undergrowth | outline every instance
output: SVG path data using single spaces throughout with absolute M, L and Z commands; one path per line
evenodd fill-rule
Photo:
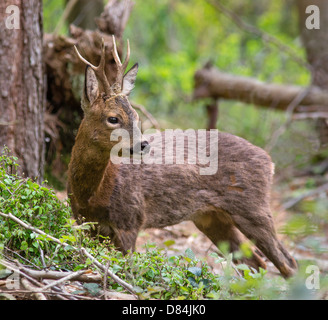
M 85 247 L 102 265 L 108 265 L 112 272 L 133 286 L 140 299 L 278 299 L 292 297 L 295 287 L 304 291 L 304 280 L 294 280 L 288 282 L 280 277 L 269 277 L 265 270 L 256 271 L 243 264 L 235 266 L 232 261 L 232 255 L 227 252 L 220 256 L 215 253 L 211 253 L 217 263 L 222 265 L 222 273 L 218 274 L 214 273 L 209 265 L 196 257 L 192 250 L 188 249 L 181 255 L 168 256 L 165 250 L 154 247 L 146 247 L 146 253 L 133 252 L 124 256 L 112 246 L 109 239 L 89 237 L 89 230 L 95 226 L 89 223 L 77 226 L 72 218 L 70 206 L 57 198 L 53 190 L 44 184 L 40 185 L 28 178 L 22 178 L 16 174 L 17 159 L 9 154 L 5 148 L 0 157 L 0 212 L 4 214 L 10 213 L 30 225 L 70 245 L 64 247 L 51 240 L 48 236 L 38 234 L 22 226 L 10 219 L 0 216 L 0 252 L 6 258 L 19 260 L 23 265 L 39 269 L 44 269 L 74 271 L 82 269 L 95 269 L 93 262 L 82 256 L 73 247 Z M 107 288 L 111 290 L 124 291 L 122 287 L 109 278 Z M 99 294 L 102 284 L 87 285 L 94 295 Z

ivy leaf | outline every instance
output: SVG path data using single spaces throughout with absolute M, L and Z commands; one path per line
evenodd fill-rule
M 20 248 L 22 250 L 27 250 L 28 246 L 28 243 L 26 241 L 22 241 Z
M 0 272 L 0 279 L 4 279 L 11 275 L 13 272 L 13 271 L 6 269 L 1 269 Z
M 207 279 L 201 279 L 200 282 L 202 282 L 204 287 L 204 288 L 208 288 L 212 282 L 211 280 Z
M 100 284 L 94 283 L 86 283 L 82 286 L 93 296 L 97 296 L 100 293 L 101 289 L 99 285 Z
M 198 277 L 201 276 L 202 272 L 202 269 L 198 267 L 189 267 L 187 270 L 193 274 Z
M 188 280 L 193 287 L 198 287 L 198 283 L 196 281 L 193 277 L 188 277 Z

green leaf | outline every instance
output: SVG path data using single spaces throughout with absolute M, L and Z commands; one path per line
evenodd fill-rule
M 122 267 L 117 264 L 114 264 L 112 267 L 112 269 L 113 273 L 117 273 L 118 271 L 122 270 Z
M 197 287 L 198 289 L 198 284 L 194 278 L 192 277 L 188 277 L 188 280 L 193 287 Z
M 220 295 L 216 292 L 211 291 L 211 292 L 206 295 L 206 297 L 210 299 L 217 300 L 219 299 Z
M 74 251 L 75 250 L 73 246 L 69 245 L 66 245 L 64 248 L 65 251 Z
M 221 257 L 220 257 L 214 261 L 216 262 L 214 263 L 221 263 L 226 260 L 224 259 L 226 258 Z
M 11 185 L 12 184 L 12 180 L 7 178 L 5 180 L 4 178 L 4 182 L 8 185 Z
M 4 279 L 11 275 L 13 272 L 13 271 L 6 269 L 0 269 L 0 279 Z
M 248 270 L 250 270 L 249 266 L 248 266 L 245 264 L 239 264 L 238 266 L 237 264 L 237 269 L 245 271 L 246 270 L 250 271 Z
M 35 240 L 32 244 L 35 248 L 39 248 L 39 243 L 36 241 Z
M 173 246 L 171 245 L 175 244 L 175 241 L 173 240 L 165 240 L 167 241 L 163 242 L 164 245 L 168 247 Z
M 152 268 L 147 271 L 147 275 L 151 278 L 154 278 L 155 274 L 154 270 Z
M 97 296 L 100 293 L 101 289 L 99 285 L 100 284 L 94 283 L 86 283 L 82 286 L 93 296 Z
M 203 283 L 204 288 L 208 288 L 212 282 L 211 280 L 207 279 L 202 279 L 201 278 L 200 283 Z
M 27 250 L 28 246 L 28 243 L 26 241 L 22 241 L 20 248 L 22 250 Z
M 188 247 L 185 251 L 185 253 L 186 257 L 187 257 L 192 260 L 195 260 L 196 257 L 193 251 L 189 248 Z
M 193 274 L 198 277 L 201 276 L 202 272 L 202 269 L 198 267 L 189 267 L 187 270 Z
M 251 258 L 253 254 L 253 252 L 249 243 L 245 242 L 240 245 L 240 249 L 245 258 Z

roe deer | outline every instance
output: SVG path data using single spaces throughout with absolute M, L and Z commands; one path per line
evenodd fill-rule
M 174 163 L 162 165 L 154 163 L 113 163 L 110 153 L 119 142 L 111 136 L 118 129 L 125 129 L 131 135 L 137 136 L 137 141 L 131 139 L 122 143 L 122 152 L 127 149 L 131 155 L 149 153 L 157 148 L 164 150 L 168 142 L 162 143 L 165 137 L 163 131 L 152 136 L 143 136 L 137 126 L 138 114 L 131 106 L 128 97 L 134 85 L 138 68 L 137 63 L 124 75 L 130 56 L 129 41 L 127 47 L 127 55 L 122 65 L 117 53 L 115 41 L 113 36 L 113 54 L 117 67 L 117 77 L 115 83 L 110 85 L 104 71 L 105 57 L 104 41 L 99 66 L 94 66 L 82 57 L 75 46 L 79 59 L 86 63 L 85 84 L 81 105 L 84 112 L 84 117 L 78 131 L 69 166 L 68 177 L 68 191 L 74 216 L 79 223 L 83 220 L 97 222 L 99 233 L 110 238 L 114 245 L 125 254 L 129 249 L 134 250 L 138 232 L 143 228 L 160 228 L 190 220 L 216 245 L 221 241 L 229 242 L 231 252 L 238 250 L 245 237 L 255 242 L 257 247 L 279 270 L 283 276 L 288 277 L 295 273 L 297 264 L 277 238 L 270 209 L 270 191 L 274 167 L 270 158 L 266 152 L 241 138 L 227 133 L 215 131 L 217 139 L 209 141 L 211 132 L 194 138 L 200 148 L 215 147 L 217 171 L 210 175 L 199 175 L 199 169 L 204 166 L 198 160 L 194 163 L 180 164 Z M 254 268 L 266 268 L 265 261 L 253 250 L 253 256 L 243 260 Z M 177 147 L 174 158 L 187 150 Z

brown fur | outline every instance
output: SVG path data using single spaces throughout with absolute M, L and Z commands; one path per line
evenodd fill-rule
M 110 135 L 113 129 L 105 121 L 110 115 L 120 118 L 120 127 L 133 132 L 133 121 L 137 120 L 137 115 L 131 106 L 126 96 L 122 95 L 108 97 L 98 94 L 91 105 L 85 98 L 82 102 L 85 115 L 78 132 L 69 167 L 68 190 L 74 215 L 81 223 L 81 216 L 87 221 L 98 222 L 100 233 L 111 238 L 114 244 L 125 253 L 130 249 L 134 250 L 138 232 L 145 228 L 160 228 L 190 219 L 215 244 L 221 241 L 228 241 L 231 251 L 237 251 L 245 236 L 255 242 L 256 246 L 271 260 L 284 276 L 291 276 L 296 269 L 297 264 L 277 238 L 270 209 L 270 193 L 273 171 L 273 164 L 266 152 L 243 139 L 227 133 L 219 132 L 217 141 L 211 141 L 218 149 L 218 169 L 215 175 L 199 175 L 200 164 L 144 164 L 126 164 L 114 165 L 110 159 L 110 151 L 116 142 L 110 141 Z M 165 151 L 165 133 L 157 133 L 147 137 L 152 149 L 161 148 Z M 244 260 L 253 267 L 265 267 L 264 261 L 254 252 L 253 257 Z M 209 132 L 204 139 L 196 136 L 197 144 L 207 149 L 209 148 Z M 161 136 L 163 143 L 152 141 L 155 136 Z M 177 149 L 176 154 L 187 154 L 187 150 Z

